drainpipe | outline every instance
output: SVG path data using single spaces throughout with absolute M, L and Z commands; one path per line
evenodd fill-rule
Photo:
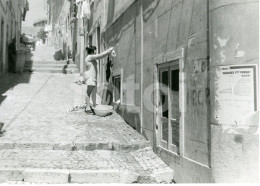
M 84 50 L 85 52 L 84 47 L 84 29 L 83 24 L 84 18 L 80 18 L 79 21 L 80 27 L 79 31 L 80 37 L 80 73 L 83 74 L 84 70 Z
M 140 111 L 141 115 L 140 125 L 141 123 L 140 131 L 142 135 L 143 131 L 143 103 L 144 105 L 143 100 L 143 78 L 144 80 L 143 75 L 144 77 L 143 68 L 143 50 L 144 52 L 143 47 L 143 0 L 141 0 L 140 12 L 141 16 L 141 113 Z

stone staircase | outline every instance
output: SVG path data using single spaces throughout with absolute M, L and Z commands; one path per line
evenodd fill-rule
M 173 170 L 169 168 L 166 164 L 155 155 L 150 147 L 143 148 L 133 151 L 97 150 L 78 149 L 70 150 L 72 149 L 57 150 L 33 148 L 19 148 L 0 150 L 0 183 L 47 183 L 51 184 L 58 183 L 75 183 L 79 184 L 86 183 L 154 183 L 171 183 L 173 176 Z
M 143 136 L 126 123 L 124 119 L 114 111 L 108 117 L 102 117 L 92 114 L 86 114 L 84 110 L 80 110 L 73 112 L 68 112 L 67 109 L 79 104 L 84 98 L 85 86 L 78 85 L 74 82 L 79 78 L 79 74 L 48 74 L 40 73 L 24 74 L 11 77 L 13 82 L 18 82 L 29 76 L 31 81 L 28 83 L 21 83 L 10 91 L 6 92 L 7 97 L 4 102 L 0 105 L 0 121 L 6 124 L 0 133 L 0 183 L 22 183 L 48 183 L 52 184 L 63 183 L 164 183 L 171 183 L 174 175 L 173 170 L 153 152 L 150 142 Z M 2 83 L 6 84 L 10 84 L 10 78 L 2 79 Z
M 65 61 L 67 60 L 62 60 L 58 61 L 54 59 L 55 49 L 54 47 L 46 45 L 37 45 L 35 51 L 31 51 L 26 57 L 24 69 L 24 72 L 36 72 L 55 73 L 71 74 L 79 72 L 78 71 L 77 66 L 71 62 Z
M 54 73 L 60 73 L 69 74 L 78 73 L 78 70 L 76 65 L 74 64 L 70 64 L 66 61 L 26 61 L 25 64 L 24 68 L 24 72 L 37 72 Z

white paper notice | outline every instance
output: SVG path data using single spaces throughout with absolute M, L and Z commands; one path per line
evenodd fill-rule
M 250 66 L 222 66 L 217 69 L 217 79 L 215 83 L 217 89 L 216 92 L 216 102 L 215 119 L 224 124 L 232 124 L 239 125 L 237 124 L 251 125 L 246 123 L 245 122 L 247 117 L 253 114 L 256 110 L 256 66 L 254 65 Z

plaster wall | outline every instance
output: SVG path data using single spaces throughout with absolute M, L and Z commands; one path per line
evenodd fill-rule
M 1 57 L 0 62 L 2 66 L 2 68 L 0 74 L 5 74 L 8 70 L 8 53 L 7 48 L 8 50 L 8 43 L 9 45 L 14 37 L 19 38 L 21 33 L 21 22 L 22 6 L 20 6 L 20 2 L 18 1 L 13 0 L 9 1 L 5 0 L 1 0 L 0 3 L 0 29 L 2 29 L 1 26 L 1 22 L 2 20 L 4 24 L 3 27 L 3 38 L 1 38 L 1 45 L 3 53 L 0 56 Z M 17 45 L 17 46 L 20 44 L 19 39 L 16 39 Z
M 232 64 L 258 64 L 258 30 L 256 29 L 258 12 L 258 1 L 249 0 L 245 1 L 207 0 L 148 0 L 124 1 L 108 0 L 103 4 L 99 2 L 96 6 L 96 18 L 101 17 L 101 22 L 103 41 L 106 46 L 114 46 L 118 56 L 113 59 L 113 71 L 123 71 L 123 90 L 119 112 L 128 123 L 143 134 L 150 141 L 158 155 L 175 171 L 174 176 L 175 181 L 179 183 L 225 182 L 248 181 L 252 173 L 252 181 L 257 180 L 258 168 L 258 148 L 257 133 L 258 123 L 257 112 L 249 118 L 247 128 L 234 128 L 233 124 L 222 123 L 214 118 L 214 113 L 216 109 L 215 100 L 216 95 L 215 70 L 219 65 Z M 157 121 L 155 117 L 153 108 L 142 106 L 143 99 L 150 99 L 141 97 L 145 90 L 156 81 L 157 60 L 166 57 L 169 53 L 184 49 L 182 74 L 185 88 L 183 95 L 184 110 L 183 115 L 184 119 L 183 128 L 180 132 L 182 140 L 180 154 L 173 153 L 160 147 L 158 140 Z M 230 130 L 224 131 L 223 126 L 228 126 Z M 237 51 L 239 55 L 246 54 L 241 57 L 235 57 Z M 103 5 L 104 10 L 101 14 Z M 152 96 L 150 100 L 154 101 Z M 248 169 L 250 174 L 246 173 Z
M 174 179 L 178 182 L 211 182 L 210 165 L 210 161 L 209 114 L 209 84 L 208 75 L 209 71 L 208 64 L 208 42 L 207 29 L 208 25 L 207 14 L 207 0 L 188 0 L 158 1 L 155 0 L 151 1 L 143 1 L 144 23 L 144 89 L 148 86 L 156 74 L 149 72 L 154 70 L 157 57 L 173 52 L 183 47 L 185 53 L 184 58 L 184 76 L 186 77 L 185 84 L 186 89 L 184 93 L 185 106 L 184 121 L 184 129 L 182 132 L 183 144 L 180 145 L 183 150 L 183 154 L 175 154 L 160 148 L 160 144 L 156 144 L 157 148 L 157 152 L 175 171 Z M 152 113 L 144 109 L 144 120 L 143 127 L 147 130 L 155 132 L 150 120 Z M 158 135 L 154 135 L 154 141 L 158 141 Z M 186 177 L 182 175 L 184 172 L 190 175 Z M 155 119 L 152 123 L 156 124 Z
M 137 1 L 131 4 L 130 1 L 118 1 L 118 4 L 113 1 L 109 1 L 106 5 L 108 8 L 106 19 L 106 26 L 111 25 L 111 26 L 107 28 L 104 34 L 104 41 L 106 44 L 106 46 L 114 46 L 117 53 L 117 57 L 113 59 L 113 71 L 117 71 L 123 69 L 122 79 L 123 85 L 121 104 L 119 112 L 123 117 L 132 127 L 136 129 L 140 132 L 141 128 L 140 119 L 140 82 L 141 70 L 139 65 L 141 60 L 140 47 L 140 37 L 141 33 L 140 26 L 140 2 Z M 124 7 L 125 9 L 126 4 L 130 4 L 128 8 L 123 12 L 119 7 Z M 121 15 L 115 19 L 115 15 L 118 15 L 121 11 Z
M 125 84 L 126 88 L 123 93 L 122 104 L 119 111 L 125 120 L 132 126 L 137 129 L 142 130 L 143 135 L 150 140 L 154 147 L 159 146 L 156 142 L 156 137 L 154 110 L 145 106 L 143 108 L 143 118 L 141 118 L 141 85 L 144 91 L 154 83 L 156 57 L 184 48 L 185 52 L 184 61 L 184 73 L 189 74 L 186 81 L 187 91 L 185 92 L 187 105 L 186 105 L 184 137 L 184 155 L 180 156 L 167 151 L 163 153 L 161 148 L 157 149 L 158 154 L 175 170 L 179 170 L 175 175 L 175 180 L 179 182 L 211 182 L 210 172 L 209 139 L 209 105 L 208 59 L 207 15 L 207 0 L 169 0 L 165 1 L 153 0 L 150 1 L 135 1 L 115 20 L 116 13 L 112 13 L 117 9 L 112 7 L 114 1 L 108 1 L 107 26 L 112 22 L 114 23 L 105 30 L 105 42 L 115 46 L 118 55 L 113 61 L 114 66 L 112 70 L 117 70 L 123 67 L 124 73 L 123 82 L 126 83 L 127 78 L 133 77 L 130 81 L 137 83 L 139 87 L 133 94 L 130 90 L 135 88 L 131 83 Z M 190 177 L 184 177 L 181 172 L 190 172 Z M 141 39 L 143 36 L 143 52 L 141 55 Z M 127 96 L 127 92 L 131 92 L 132 98 Z M 143 28 L 141 28 L 141 20 L 143 17 Z M 141 69 L 141 63 L 143 63 L 143 72 Z M 179 161 L 170 161 L 174 159 L 179 159 Z M 116 5 L 120 8 L 124 5 Z M 142 9 L 143 15 L 141 15 L 140 9 Z M 143 120 L 143 124 L 141 127 L 141 120 Z M 143 81 L 140 80 L 143 74 Z
M 220 77 L 216 74 L 216 70 L 221 66 L 236 65 L 242 65 L 246 66 L 255 64 L 258 70 L 259 58 L 259 19 L 259 1 L 248 0 L 226 1 L 222 0 L 218 1 L 211 0 L 209 4 L 210 28 L 210 53 L 211 61 L 210 66 L 211 72 L 211 106 L 212 110 L 211 121 L 211 143 L 212 173 L 214 182 L 238 182 L 242 183 L 251 182 L 259 182 L 259 108 L 258 101 L 259 97 L 256 95 L 255 105 L 257 106 L 255 111 L 246 117 L 242 112 L 232 109 L 228 109 L 227 118 L 220 117 L 219 114 L 223 109 L 226 110 L 227 106 L 218 101 L 218 90 L 220 81 Z M 255 80 L 256 85 L 260 83 L 258 77 Z M 256 88 L 257 95 L 259 94 L 258 86 Z
M 4 52 L 8 49 L 6 49 L 6 45 L 5 43 L 7 42 L 6 37 L 6 27 L 7 23 L 6 18 L 6 2 L 3 0 L 1 0 L 0 3 L 0 34 L 2 34 L 3 38 L 1 38 L 1 44 L 0 49 L 2 50 L 2 54 L 0 54 L 1 59 L 0 60 L 1 65 L 0 63 L 1 68 L 0 75 L 0 76 L 5 73 L 7 67 L 6 66 L 7 63 L 6 58 L 6 52 Z M 3 33 L 1 33 L 1 30 L 3 30 Z M 1 24 L 2 22 L 4 23 L 3 25 Z

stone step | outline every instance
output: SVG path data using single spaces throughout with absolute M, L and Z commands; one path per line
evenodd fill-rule
M 41 60 L 43 61 L 26 61 L 25 64 L 65 64 L 63 65 L 68 64 L 68 62 L 64 60 L 62 61 L 54 61 L 56 60 L 51 61 L 47 61 Z
M 45 67 L 41 67 L 43 68 L 24 68 L 24 72 L 37 72 L 52 73 L 60 73 L 69 74 L 78 73 L 78 69 L 76 68 L 72 68 L 60 69 Z
M 0 150 L 0 182 L 11 182 L 9 181 L 36 183 L 137 183 L 144 180 L 149 183 L 170 183 L 173 178 L 173 170 L 168 167 L 150 148 L 143 149 L 131 152 L 120 152 L 104 150 L 84 151 L 41 150 L 22 150 L 18 149 L 4 150 Z
M 32 63 L 34 64 L 25 64 L 24 68 L 25 67 L 30 67 L 37 68 L 46 67 L 55 68 L 59 68 L 61 69 L 65 67 L 70 68 L 77 68 L 77 65 L 73 64 L 44 64 L 40 63 L 42 64 L 38 64 Z
M 112 142 L 100 142 L 96 141 L 98 142 L 86 143 L 73 142 L 71 143 L 8 143 L 0 142 L 0 150 L 6 150 L 4 149 L 12 150 L 10 149 L 17 150 L 17 149 L 24 150 L 58 150 L 73 151 L 86 150 L 84 151 L 103 150 L 110 150 L 122 152 L 128 152 L 146 148 L 151 146 L 149 141 L 145 141 L 136 143 L 132 143 L 128 144 L 122 143 L 123 144 Z
M 74 64 L 65 65 L 59 64 L 46 65 L 40 64 L 41 65 L 37 64 L 29 65 L 31 64 L 25 64 L 24 68 L 27 69 L 43 69 L 47 68 L 54 69 L 61 69 L 59 70 L 68 69 L 77 69 L 77 66 Z

